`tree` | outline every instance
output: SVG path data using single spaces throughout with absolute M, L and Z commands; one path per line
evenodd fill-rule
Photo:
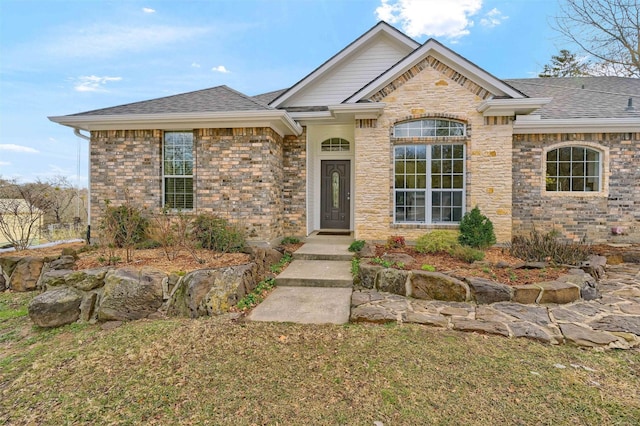
M 592 74 L 625 76 L 630 77 L 640 77 L 640 12 L 638 0 L 566 0 L 560 7 L 560 13 L 555 17 L 556 29 L 571 42 L 577 44 L 586 54 L 595 58 L 596 62 L 592 69 Z
M 586 76 L 590 75 L 590 63 L 587 61 L 583 61 L 577 58 L 576 54 L 572 53 L 569 50 L 563 49 L 559 51 L 559 55 L 552 55 L 550 64 L 545 64 L 542 73 L 539 74 L 539 77 L 573 77 Z
M 46 210 L 50 208 L 51 202 L 45 191 L 39 185 L 21 185 L 14 181 L 3 181 L 0 187 L 0 231 L 11 244 L 18 250 L 23 250 L 27 248 L 39 232 L 43 216 Z

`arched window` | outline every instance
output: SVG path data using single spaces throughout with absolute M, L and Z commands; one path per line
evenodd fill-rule
M 322 142 L 321 147 L 321 151 L 325 152 L 350 151 L 350 144 L 347 140 L 340 138 L 331 138 Z
M 466 135 L 466 127 L 464 123 L 446 119 L 421 119 L 406 122 L 395 125 L 393 131 L 393 137 L 398 138 L 429 137 L 461 137 Z
M 599 151 L 590 148 L 579 146 L 566 146 L 555 149 L 549 150 L 546 155 L 546 191 L 559 192 L 563 191 L 572 192 L 589 192 L 601 190 L 601 155 Z

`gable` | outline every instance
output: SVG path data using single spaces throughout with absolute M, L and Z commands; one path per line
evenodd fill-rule
M 340 103 L 358 89 L 374 79 L 416 49 L 419 44 L 386 23 L 381 22 L 315 70 L 273 101 L 270 106 L 280 108 L 335 105 Z

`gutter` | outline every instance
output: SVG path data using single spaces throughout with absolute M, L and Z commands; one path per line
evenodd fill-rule
M 518 116 L 513 123 L 513 134 L 520 134 L 566 133 L 638 133 L 640 130 L 640 117 L 632 118 L 598 118 L 566 119 L 543 119 L 539 116 Z
M 90 245 L 91 231 L 91 174 L 89 170 L 88 177 L 88 187 L 87 210 L 87 225 L 86 242 Z M 76 136 L 89 142 L 88 156 L 90 156 L 90 146 L 91 138 L 81 133 L 79 128 L 74 128 L 74 133 Z M 89 168 L 90 166 L 90 160 L 89 162 Z

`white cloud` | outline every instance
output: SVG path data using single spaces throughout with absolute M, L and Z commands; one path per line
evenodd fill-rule
M 39 151 L 33 148 L 25 146 L 13 144 L 0 144 L 0 151 L 7 151 L 21 153 L 39 153 Z
M 152 14 L 156 12 L 156 10 L 151 8 L 144 7 L 143 9 L 142 9 L 144 13 Z
M 225 73 L 230 73 L 230 71 L 226 69 L 226 67 L 222 65 L 218 65 L 220 66 L 214 67 L 213 66 L 212 71 L 216 72 Z
M 199 68 L 202 66 L 198 63 L 194 62 L 191 65 L 191 67 L 195 68 Z
M 386 21 L 391 24 L 398 24 L 406 34 L 412 37 L 428 36 L 433 37 L 445 37 L 454 40 L 469 34 L 469 28 L 473 26 L 473 22 L 470 18 L 480 10 L 482 5 L 482 0 L 382 0 L 375 12 L 378 19 Z
M 74 90 L 81 92 L 106 92 L 105 86 L 108 82 L 119 81 L 123 79 L 120 77 L 107 77 L 109 76 L 101 77 L 92 75 L 90 76 L 82 76 L 78 78 L 74 86 Z
M 505 20 L 509 18 L 508 16 L 504 16 L 497 8 L 493 8 L 492 10 L 485 14 L 483 18 L 479 21 L 481 25 L 490 28 L 497 27 L 495 26 L 499 25 Z
M 4 161 L 0 161 L 0 166 L 10 166 L 11 164 L 10 162 Z

